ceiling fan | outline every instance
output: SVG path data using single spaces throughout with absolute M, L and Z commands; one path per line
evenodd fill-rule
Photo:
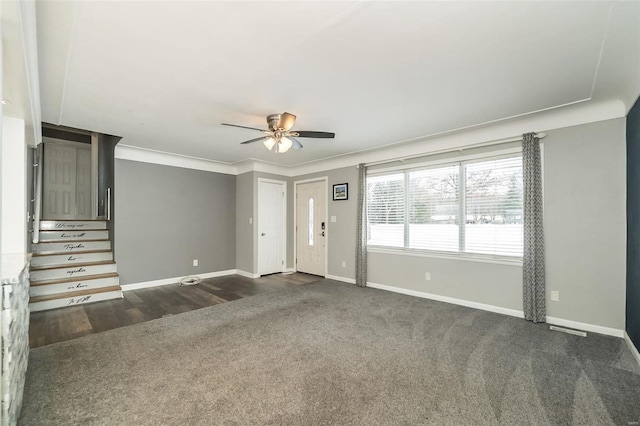
M 248 144 L 261 141 L 268 150 L 278 153 L 286 153 L 291 147 L 295 150 L 303 148 L 303 146 L 295 137 L 308 138 L 335 138 L 335 133 L 316 131 L 291 131 L 296 119 L 296 115 L 285 112 L 281 114 L 272 114 L 267 116 L 266 119 L 268 126 L 268 130 L 244 126 L 225 123 L 221 125 L 242 128 L 260 131 L 266 135 L 240 143 L 242 144 Z

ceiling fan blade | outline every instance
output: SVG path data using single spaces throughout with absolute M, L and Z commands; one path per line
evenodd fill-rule
M 225 123 L 221 123 L 221 125 L 235 127 L 247 129 L 260 131 L 262 132 L 266 130 L 251 127 L 239 125 Z
M 289 137 L 293 144 L 292 145 L 292 149 L 297 150 L 303 148 L 303 146 L 299 141 L 292 137 Z
M 285 112 L 280 116 L 277 126 L 279 129 L 283 129 L 287 131 L 294 125 L 296 118 L 296 116 L 292 114 Z
M 264 136 L 262 137 L 253 139 L 242 142 L 240 143 L 243 144 L 247 144 L 265 140 L 269 138 Z
M 335 138 L 335 133 L 328 132 L 312 131 L 296 131 L 291 133 L 297 133 L 296 137 L 317 138 Z

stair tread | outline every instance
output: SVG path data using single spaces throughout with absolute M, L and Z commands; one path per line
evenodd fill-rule
M 122 291 L 121 287 L 119 286 L 114 286 L 91 289 L 65 293 L 61 293 L 52 295 L 30 297 L 29 303 L 34 303 L 52 300 L 68 298 L 73 297 L 79 297 L 87 295 L 109 292 L 116 291 Z
M 70 219 L 44 219 L 40 221 L 40 223 L 45 222 L 106 222 L 106 220 L 104 219 L 74 219 L 76 220 Z
M 91 242 L 98 242 L 109 241 L 109 239 L 101 239 L 81 240 L 70 240 L 66 239 L 64 240 L 53 240 L 41 241 L 34 244 L 45 244 L 54 243 L 67 242 L 71 243 L 78 242 L 82 243 Z
M 40 233 L 55 232 L 90 232 L 88 231 L 95 232 L 109 232 L 109 230 L 107 229 L 42 229 L 41 228 Z
M 40 286 L 45 285 L 58 284 L 70 282 L 84 281 L 96 279 L 108 278 L 119 277 L 119 274 L 114 272 L 115 273 L 110 273 L 90 275 L 68 278 L 47 280 L 31 281 L 29 286 Z
M 75 268 L 85 266 L 95 266 L 111 264 L 115 264 L 116 262 L 112 260 L 110 261 L 88 262 L 83 263 L 69 264 L 59 265 L 61 264 L 43 266 L 33 267 L 29 270 L 33 271 L 37 271 L 57 269 L 64 269 Z
M 55 239 L 43 241 L 41 242 L 45 243 L 77 243 L 92 242 L 109 241 L 109 237 L 101 239 L 82 240 L 72 239 L 74 240 L 66 239 Z
M 88 250 L 84 251 L 62 252 L 35 253 L 33 253 L 32 258 L 35 257 L 42 257 L 62 255 L 68 255 L 85 254 L 106 253 L 110 253 L 113 251 L 109 250 Z

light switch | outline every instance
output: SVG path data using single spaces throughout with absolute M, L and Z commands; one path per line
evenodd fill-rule
M 337 220 L 336 216 L 331 216 L 330 221 L 333 223 L 335 223 Z
M 251 226 L 252 222 L 252 217 L 250 217 L 249 219 L 249 223 Z

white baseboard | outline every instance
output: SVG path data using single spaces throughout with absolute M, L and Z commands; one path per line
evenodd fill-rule
M 524 318 L 523 311 L 474 302 L 450 297 L 427 293 L 386 285 L 368 282 L 367 285 L 369 287 L 403 294 L 418 297 L 445 302 L 497 313 L 520 318 Z M 625 331 L 617 329 L 595 325 L 552 317 L 547 317 L 545 321 L 549 324 L 567 327 L 580 330 L 618 337 L 623 337 Z
M 289 273 L 290 272 L 296 272 L 295 268 L 286 268 L 283 272 Z
M 336 280 L 334 281 L 339 281 L 351 284 L 355 284 L 355 279 L 338 276 L 328 274 L 324 277 L 327 279 Z
M 235 274 L 249 278 L 259 278 L 260 276 L 259 274 L 255 274 L 241 270 L 237 269 L 235 270 Z
M 629 347 L 634 357 L 640 366 L 640 353 L 631 340 L 627 332 L 625 330 L 624 335 L 624 339 Z
M 177 284 L 183 277 L 176 277 L 172 278 L 169 278 L 136 283 L 128 284 L 122 284 L 121 287 L 123 291 L 127 291 L 153 287 L 172 284 Z M 193 274 L 203 279 L 210 278 L 237 274 L 237 272 L 235 269 L 200 274 Z
M 373 288 L 399 293 L 412 296 L 434 300 L 459 305 L 469 307 L 492 312 L 503 314 L 520 318 L 525 317 L 522 311 L 474 302 L 450 297 L 427 293 L 391 286 L 369 282 L 367 282 L 367 286 Z
M 546 316 L 546 322 L 549 324 L 561 326 L 584 331 L 597 333 L 622 338 L 624 335 L 624 330 L 617 329 L 585 323 L 553 317 Z

